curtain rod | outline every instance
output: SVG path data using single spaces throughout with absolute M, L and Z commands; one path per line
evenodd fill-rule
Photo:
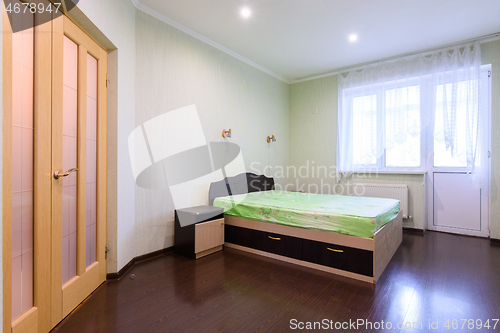
M 407 57 L 419 54 L 424 54 L 439 50 L 443 50 L 454 47 L 464 45 L 469 43 L 478 41 L 482 44 L 488 42 L 500 39 L 500 32 L 495 33 L 454 43 L 443 46 L 436 47 L 408 53 L 402 54 L 395 56 L 380 59 L 359 64 L 348 66 L 342 67 L 326 73 L 308 77 L 302 78 L 296 80 L 292 80 L 291 84 L 302 82 L 325 77 L 336 75 L 352 70 L 356 70 L 361 69 L 368 66 L 376 63 L 389 61 Z

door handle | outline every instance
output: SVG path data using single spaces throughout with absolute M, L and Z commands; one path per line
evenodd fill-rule
M 343 250 L 331 249 L 333 248 L 328 248 L 326 249 L 334 252 L 338 252 L 340 253 L 345 252 Z
M 77 168 L 73 168 L 69 170 L 68 170 L 64 173 L 61 174 L 59 171 L 55 171 L 54 173 L 54 177 L 56 180 L 60 178 L 69 176 L 72 172 L 77 172 L 78 170 Z

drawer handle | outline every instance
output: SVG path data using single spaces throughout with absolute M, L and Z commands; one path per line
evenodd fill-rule
M 335 252 L 343 253 L 344 251 L 343 250 L 339 250 L 330 248 L 326 248 L 329 250 Z
M 224 221 L 221 221 L 221 225 L 224 225 Z
M 279 240 L 277 241 L 281 240 L 281 238 L 277 238 L 269 236 L 268 237 L 273 240 Z

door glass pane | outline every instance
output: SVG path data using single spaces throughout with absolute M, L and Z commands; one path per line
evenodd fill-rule
M 63 170 L 65 171 L 77 167 L 77 92 L 78 46 L 68 38 L 64 36 L 63 63 Z M 63 244 L 62 281 L 63 285 L 70 280 L 76 275 L 76 252 L 77 230 L 77 177 L 76 173 L 72 173 L 67 177 L 62 178 L 63 184 Z
M 452 84 L 440 85 L 437 87 L 436 102 L 435 128 L 434 141 L 434 167 L 461 167 L 463 168 L 467 166 L 466 155 L 466 128 L 467 94 L 459 93 L 466 90 L 466 82 L 459 82 L 457 90 L 456 120 L 456 133 L 455 152 L 453 156 L 450 149 L 446 149 L 444 138 L 444 122 L 445 110 L 451 108 L 452 98 Z M 449 123 L 453 123 L 453 119 L 449 119 Z
M 19 32 L 13 34 L 12 39 L 13 64 L 12 75 L 12 159 L 12 318 L 13 322 L 33 307 L 33 227 L 34 223 L 33 212 L 33 161 L 34 156 L 33 141 L 34 129 L 33 125 L 34 113 L 33 97 L 34 59 L 33 55 L 34 49 L 34 39 L 33 30 L 34 16 L 30 13 L 22 15 L 13 15 L 13 28 Z M 20 5 L 20 1 L 15 1 L 12 5 Z M 26 30 L 16 29 L 21 27 Z
M 87 267 L 96 261 L 96 193 L 97 145 L 97 60 L 87 53 L 87 131 L 86 140 L 87 138 L 86 175 L 86 265 Z

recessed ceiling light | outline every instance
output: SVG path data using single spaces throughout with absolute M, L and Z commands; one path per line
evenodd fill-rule
M 241 10 L 241 14 L 243 18 L 247 18 L 250 17 L 251 13 L 250 9 L 246 7 Z
M 352 42 L 353 42 L 357 41 L 358 37 L 356 34 L 351 34 L 349 37 L 349 41 Z

